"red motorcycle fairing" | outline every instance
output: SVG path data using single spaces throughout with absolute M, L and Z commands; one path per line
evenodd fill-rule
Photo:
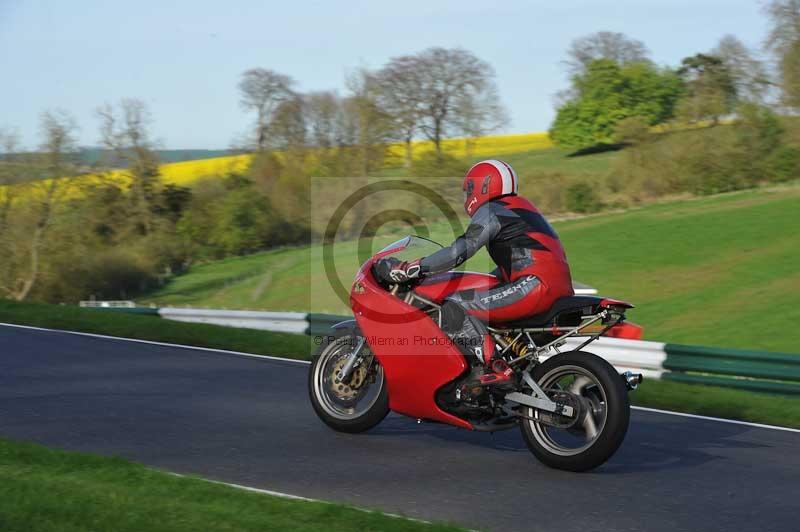
M 429 276 L 415 287 L 414 292 L 422 297 L 438 304 L 442 303 L 444 298 L 456 292 L 466 290 L 486 290 L 497 286 L 500 282 L 498 278 L 491 274 L 472 272 L 444 272 Z
M 435 394 L 444 385 L 454 380 L 466 371 L 468 364 L 459 350 L 428 315 L 391 294 L 378 285 L 371 272 L 372 263 L 389 252 L 378 255 L 364 265 L 357 275 L 350 298 L 356 320 L 371 350 L 379 361 L 384 371 L 388 388 L 389 406 L 391 410 L 411 417 L 438 421 L 473 430 L 472 425 L 465 420 L 443 411 L 435 402 Z

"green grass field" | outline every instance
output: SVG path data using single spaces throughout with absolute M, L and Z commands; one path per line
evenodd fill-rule
M 519 175 L 523 176 L 540 172 L 559 172 L 571 175 L 604 174 L 610 170 L 619 156 L 619 151 L 611 151 L 590 155 L 570 157 L 570 151 L 558 148 L 543 150 L 534 150 L 505 155 L 501 158 L 510 164 Z
M 543 172 L 558 172 L 571 175 L 603 174 L 609 171 L 621 152 L 611 151 L 592 155 L 569 157 L 571 151 L 561 148 L 548 148 L 546 149 L 535 149 L 510 153 L 505 153 L 497 157 L 510 164 L 519 175 L 523 176 Z M 379 174 L 383 176 L 395 177 L 408 175 L 408 170 L 402 167 L 386 167 Z M 467 163 L 472 160 L 478 161 L 481 157 L 472 157 Z
M 669 342 L 790 352 L 799 351 L 793 329 L 800 320 L 800 215 L 800 186 L 789 186 L 778 188 L 760 189 L 703 198 L 660 203 L 620 213 L 607 213 L 555 223 L 569 256 L 574 278 L 598 288 L 602 294 L 627 299 L 638 305 L 629 318 L 645 327 L 646 338 Z M 161 305 L 348 313 L 348 307 L 333 291 L 322 267 L 321 246 L 306 248 L 287 248 L 195 266 L 186 274 L 175 277 L 161 289 L 140 298 L 140 302 Z M 357 242 L 344 242 L 335 246 L 335 263 L 341 283 L 348 288 L 359 263 Z M 482 252 L 467 263 L 468 270 L 491 270 L 489 257 Z M 432 227 L 432 237 L 448 242 L 453 236 L 443 224 Z M 402 235 L 398 233 L 375 238 L 375 250 Z
M 313 531 L 322 530 L 349 532 L 371 530 L 392 531 L 452 531 L 463 530 L 454 526 L 423 523 L 334 504 L 293 500 L 251 492 L 190 477 L 178 477 L 121 459 L 49 449 L 33 444 L 0 440 L 0 531 L 73 532 L 89 530 L 191 532 L 206 530 L 221 531 Z

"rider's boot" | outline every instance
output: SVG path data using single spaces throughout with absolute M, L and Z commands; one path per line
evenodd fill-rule
M 496 356 L 494 342 L 489 334 L 483 336 L 482 345 L 473 345 L 464 351 L 470 351 L 484 366 L 478 371 L 480 374 L 473 376 L 461 386 L 460 397 L 469 400 L 473 400 L 479 397 L 489 388 L 495 389 L 510 385 L 513 381 L 513 371 L 501 357 Z
M 481 349 L 482 357 L 484 364 L 484 374 L 480 376 L 479 381 L 482 386 L 499 386 L 508 383 L 512 380 L 513 371 L 503 358 L 496 356 L 496 346 L 490 334 L 485 334 L 483 340 L 483 344 Z

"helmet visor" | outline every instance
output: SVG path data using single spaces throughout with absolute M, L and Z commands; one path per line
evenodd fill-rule
M 464 188 L 464 204 L 466 205 L 468 201 L 474 190 L 474 184 L 472 179 L 465 181 Z

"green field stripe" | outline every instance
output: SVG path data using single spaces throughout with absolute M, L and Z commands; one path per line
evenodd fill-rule
M 669 343 L 665 345 L 665 349 L 668 355 L 687 355 L 739 360 L 760 361 L 794 364 L 800 364 L 800 354 L 771 352 L 767 351 L 748 350 L 686 345 Z
M 666 344 L 664 350 L 668 354 L 663 366 L 668 370 L 682 372 L 694 372 L 788 381 L 800 381 L 800 355 L 740 350 L 673 344 Z

